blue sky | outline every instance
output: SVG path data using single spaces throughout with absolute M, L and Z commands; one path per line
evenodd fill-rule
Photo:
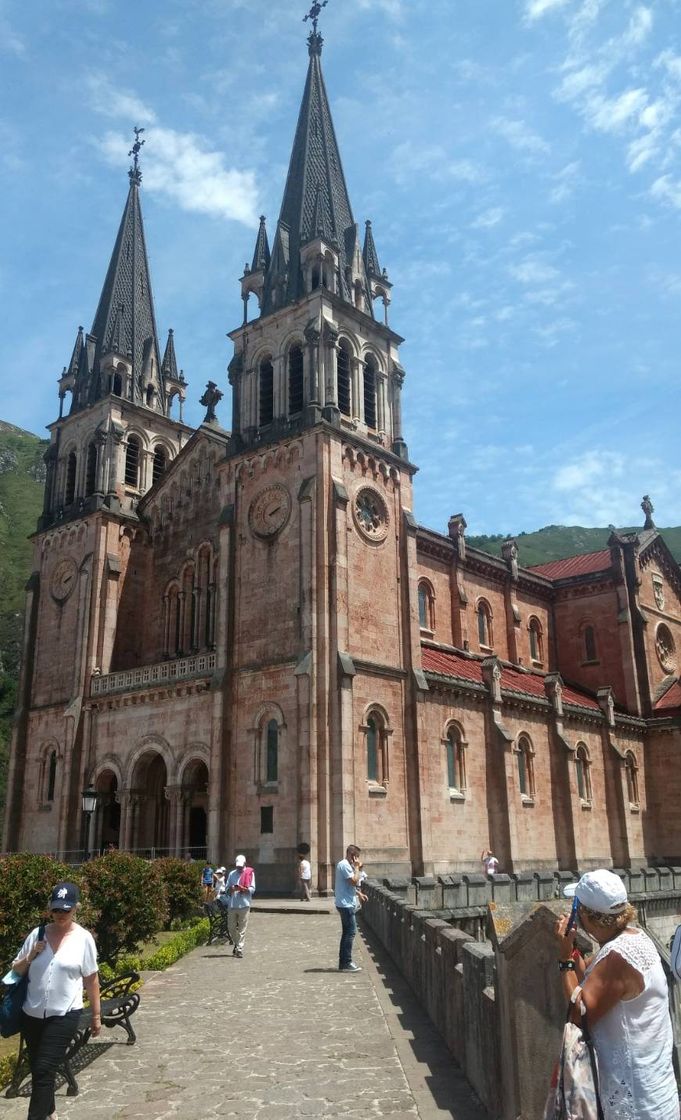
M 471 532 L 527 532 L 549 523 L 638 524 L 641 494 L 652 494 L 658 525 L 680 523 L 678 451 L 681 277 L 681 2 L 666 0 L 330 0 L 319 24 L 325 38 L 323 66 L 356 221 L 371 217 L 379 254 L 394 284 L 391 326 L 405 336 L 405 433 L 417 474 L 415 508 L 418 521 L 445 532 L 449 515 L 463 510 Z M 276 223 L 307 64 L 305 0 L 37 0 L 0 0 L 0 173 L 2 180 L 0 259 L 2 418 L 38 433 L 57 413 L 56 381 L 70 354 L 78 324 L 90 327 L 124 203 L 133 124 L 145 126 L 143 206 L 161 343 L 171 325 L 190 388 L 189 422 L 201 422 L 199 398 L 209 377 L 226 390 L 220 418 L 229 425 L 228 332 L 241 322 L 238 278 L 251 255 L 260 212 Z

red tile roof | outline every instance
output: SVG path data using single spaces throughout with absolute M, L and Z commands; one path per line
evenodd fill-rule
M 667 712 L 674 709 L 681 708 L 681 680 L 677 680 L 654 705 L 654 710 L 657 711 Z
M 483 683 L 482 661 L 469 659 L 459 654 L 424 646 L 421 651 L 424 671 L 475 683 Z M 526 673 L 507 667 L 502 667 L 501 688 L 505 690 L 536 697 L 545 697 L 544 676 L 538 673 Z M 599 705 L 593 697 L 574 688 L 563 685 L 563 703 L 576 705 L 598 711 Z
M 529 571 L 542 575 L 551 580 L 556 580 L 595 573 L 609 569 L 611 565 L 611 555 L 609 549 L 552 561 L 530 567 Z

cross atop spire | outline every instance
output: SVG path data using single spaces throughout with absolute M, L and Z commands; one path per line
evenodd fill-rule
M 309 12 L 304 16 L 303 22 L 311 21 L 313 29 L 308 38 L 308 47 L 310 56 L 320 56 L 324 39 L 318 31 L 318 22 L 321 11 L 327 4 L 329 0 L 315 0 L 311 7 Z
M 139 166 L 139 153 L 142 147 L 147 141 L 139 139 L 141 135 L 146 129 L 135 126 L 133 130 L 135 134 L 135 141 L 128 155 L 133 158 L 133 165 L 128 172 L 131 184 L 141 185 L 142 176 Z
M 317 35 L 318 24 L 318 20 L 322 9 L 327 6 L 328 0 L 316 0 L 312 4 L 309 12 L 303 17 L 303 22 L 312 21 L 313 30 L 313 34 Z

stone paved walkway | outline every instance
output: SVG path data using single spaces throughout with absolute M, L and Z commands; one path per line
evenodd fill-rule
M 259 912 L 252 913 L 244 959 L 236 960 L 229 949 L 215 946 L 199 948 L 165 972 L 148 977 L 135 1021 L 138 1043 L 127 1048 L 121 1031 L 104 1032 L 104 1044 L 93 1042 L 88 1049 L 98 1056 L 78 1074 L 81 1094 L 67 1099 L 64 1086 L 57 1091 L 59 1120 L 210 1120 L 231 1117 L 247 1120 L 341 1117 L 432 1120 L 436 1117 L 481 1120 L 485 1117 L 468 1086 L 401 979 L 392 972 L 389 961 L 370 949 L 365 939 L 357 939 L 355 956 L 363 972 L 341 975 L 335 967 L 340 927 L 336 914 Z M 19 1120 L 27 1115 L 27 1099 L 8 1100 L 0 1099 L 0 1120 Z

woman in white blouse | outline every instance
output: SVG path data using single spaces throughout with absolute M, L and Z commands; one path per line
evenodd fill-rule
M 626 890 L 619 876 L 604 868 L 584 874 L 577 884 L 566 886 L 564 894 L 576 900 L 576 921 L 597 943 L 600 949 L 586 967 L 574 951 L 575 929 L 567 930 L 568 919 L 565 914 L 555 925 L 564 993 L 574 1003 L 573 1020 L 578 1023 L 585 1014 L 597 1056 L 600 1096 L 604 1120 L 679 1120 L 679 1099 L 672 1061 L 673 1038 L 666 979 L 657 949 L 644 931 L 635 926 L 636 912 L 628 901 Z
M 80 896 L 78 887 L 73 883 L 61 882 L 54 887 L 49 904 L 51 922 L 45 926 L 44 940 L 38 941 L 39 927 L 31 931 L 12 966 L 19 975 L 28 974 L 27 994 L 23 1007 L 21 1031 L 27 1047 L 32 1078 L 32 1090 L 27 1120 L 56 1120 L 54 1089 L 58 1069 L 76 1032 L 83 1005 L 83 984 L 86 990 L 92 1014 L 92 1036 L 97 1037 L 101 1030 L 101 1014 L 96 947 L 92 935 L 75 921 Z

